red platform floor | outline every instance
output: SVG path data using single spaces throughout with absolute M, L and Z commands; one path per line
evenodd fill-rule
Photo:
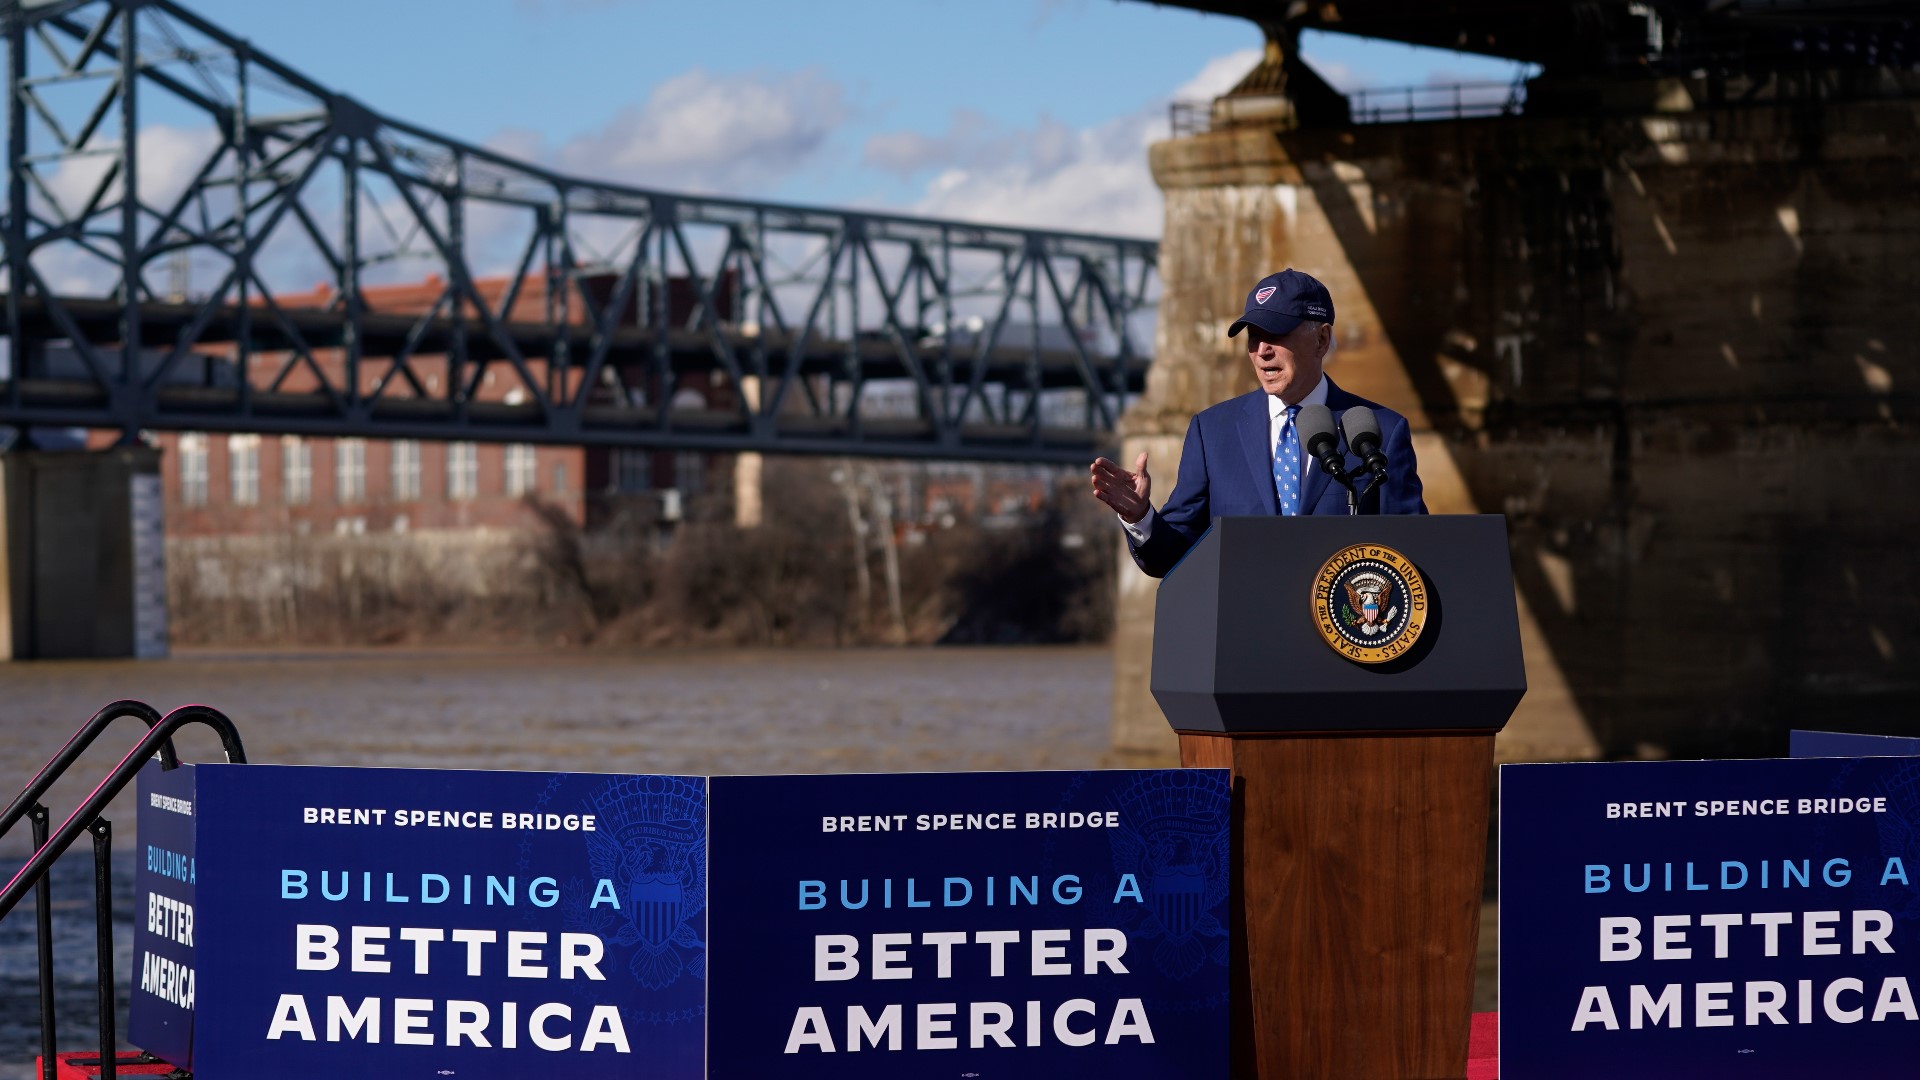
M 1472 1020 L 1467 1071 L 1467 1080 L 1498 1080 L 1498 1014 L 1493 1012 L 1473 1014 Z
M 96 1050 L 55 1054 L 56 1080 L 95 1080 L 100 1074 L 100 1059 Z M 143 1056 L 135 1052 L 122 1052 L 117 1057 L 116 1075 L 123 1077 L 164 1076 L 173 1071 L 173 1066 L 165 1063 L 145 1063 L 138 1060 Z M 34 1076 L 40 1076 L 42 1058 L 36 1057 Z

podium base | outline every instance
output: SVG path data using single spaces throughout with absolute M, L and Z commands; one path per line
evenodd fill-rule
M 1493 764 L 1492 733 L 1251 734 L 1179 733 L 1183 767 L 1226 767 L 1233 771 L 1235 924 L 1233 1075 L 1237 1078 L 1367 1077 L 1372 1080 L 1460 1077 L 1466 1075 Z

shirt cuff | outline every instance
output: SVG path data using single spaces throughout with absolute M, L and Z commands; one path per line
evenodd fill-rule
M 1155 511 L 1150 505 L 1144 516 L 1136 523 L 1130 523 L 1123 519 L 1119 519 L 1123 528 L 1135 543 L 1143 543 L 1147 542 L 1153 529 L 1156 517 Z

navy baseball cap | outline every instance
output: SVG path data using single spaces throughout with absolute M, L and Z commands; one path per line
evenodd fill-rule
M 1248 293 L 1244 314 L 1230 326 L 1228 333 L 1231 338 L 1251 323 L 1274 335 L 1286 335 L 1306 319 L 1331 324 L 1334 320 L 1334 308 L 1328 291 L 1322 283 L 1308 274 L 1290 268 L 1264 278 Z

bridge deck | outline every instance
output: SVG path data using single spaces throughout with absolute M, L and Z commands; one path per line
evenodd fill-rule
M 345 348 L 349 321 L 342 310 L 291 309 L 284 325 L 258 309 L 223 308 L 205 324 L 192 355 L 200 362 L 175 366 L 157 385 L 140 384 L 159 368 L 159 355 L 136 366 L 131 385 L 121 386 L 118 300 L 63 298 L 59 303 L 109 370 L 104 381 L 93 378 L 77 355 L 54 371 L 44 356 L 23 358 L 24 378 L 0 378 L 0 423 L 117 427 L 124 425 L 116 397 L 135 397 L 143 408 L 140 427 L 172 429 L 1080 462 L 1111 438 L 1095 428 L 997 421 L 980 402 L 956 423 L 939 423 L 928 415 L 873 415 L 850 407 L 820 412 L 798 408 L 803 390 L 788 395 L 790 407 L 765 417 L 746 409 L 623 404 L 610 386 L 582 395 L 580 363 L 558 364 L 546 358 L 561 351 L 587 357 L 596 346 L 592 327 L 515 321 L 502 324 L 503 335 L 550 388 L 549 403 L 419 393 L 399 373 L 402 365 L 426 381 L 429 372 L 448 374 L 455 344 L 465 349 L 467 378 L 481 365 L 504 369 L 509 354 L 489 335 L 474 333 L 474 321 L 367 312 L 360 318 L 359 392 L 349 393 L 342 371 L 331 381 L 295 390 L 271 385 L 275 372 L 303 348 L 311 353 Z M 789 376 L 815 387 L 892 382 L 917 396 L 923 392 L 931 415 L 953 417 L 971 386 L 1023 393 L 1077 389 L 1085 386 L 1082 355 L 1076 350 L 1003 344 L 985 351 L 918 341 L 904 347 L 889 337 L 864 335 L 852 341 L 778 332 L 754 333 L 731 324 L 659 334 L 636 326 L 616 329 L 607 342 L 605 365 L 644 374 L 664 351 L 666 368 L 680 385 L 726 373 L 717 348 L 724 347 L 756 368 L 768 391 Z M 143 339 L 172 341 L 196 317 L 198 304 L 142 304 Z M 1092 360 L 1099 381 L 1131 395 L 1143 389 L 1148 359 Z M 65 340 L 43 300 L 22 297 L 19 316 L 28 341 Z M 251 342 L 247 380 L 240 380 L 236 341 Z M 436 388 L 455 383 L 432 376 Z

